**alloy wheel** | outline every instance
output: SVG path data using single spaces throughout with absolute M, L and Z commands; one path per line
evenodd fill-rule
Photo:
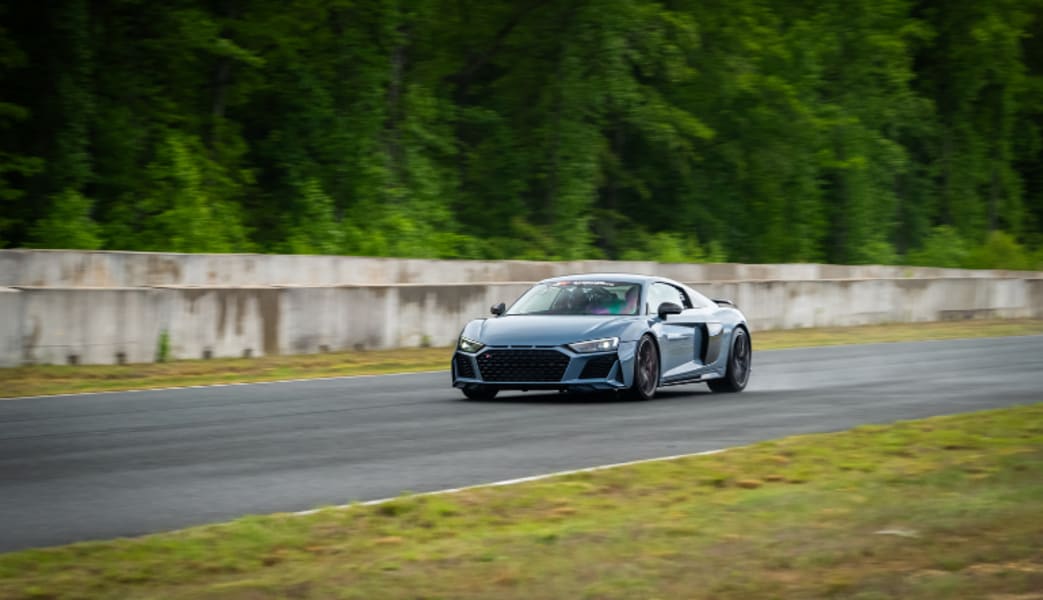
M 740 387 L 745 386 L 749 376 L 751 357 L 749 338 L 744 332 L 736 337 L 732 353 L 732 372 L 735 383 Z
M 658 380 L 658 358 L 653 344 L 646 338 L 640 346 L 640 351 L 638 357 L 638 366 L 637 370 L 638 378 L 638 386 L 642 395 L 646 397 L 651 397 L 654 393 Z

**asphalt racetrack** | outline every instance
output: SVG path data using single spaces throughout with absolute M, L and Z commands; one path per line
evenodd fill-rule
M 490 402 L 468 402 L 450 386 L 447 372 L 124 393 L 0 400 L 0 551 L 141 534 L 230 519 L 246 514 L 288 511 L 482 483 L 611 463 L 731 447 L 793 434 L 839 430 L 853 426 L 1043 401 L 1043 336 L 854 346 L 755 352 L 750 388 L 739 395 L 711 394 L 703 384 L 664 389 L 654 401 L 643 403 L 572 398 L 554 393 L 510 393 Z

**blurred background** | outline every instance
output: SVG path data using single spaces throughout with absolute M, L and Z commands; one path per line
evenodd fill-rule
M 644 259 L 661 261 L 814 262 L 1043 269 L 1043 2 L 1036 0 L 921 2 L 897 0 L 673 0 L 164 1 L 67 1 L 0 4 L 0 246 L 200 252 L 247 252 L 498 259 Z

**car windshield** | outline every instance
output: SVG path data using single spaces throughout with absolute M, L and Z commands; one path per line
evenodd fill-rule
M 529 290 L 507 311 L 507 315 L 638 315 L 640 290 L 641 286 L 637 283 L 581 280 L 564 280 L 538 284 Z

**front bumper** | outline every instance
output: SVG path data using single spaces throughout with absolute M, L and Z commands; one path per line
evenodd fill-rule
M 622 348 L 609 352 L 578 354 L 563 346 L 547 347 L 485 347 L 475 354 L 457 350 L 452 360 L 452 378 L 454 387 L 480 386 L 501 389 L 528 390 L 555 390 L 588 391 L 621 389 L 627 387 Z

